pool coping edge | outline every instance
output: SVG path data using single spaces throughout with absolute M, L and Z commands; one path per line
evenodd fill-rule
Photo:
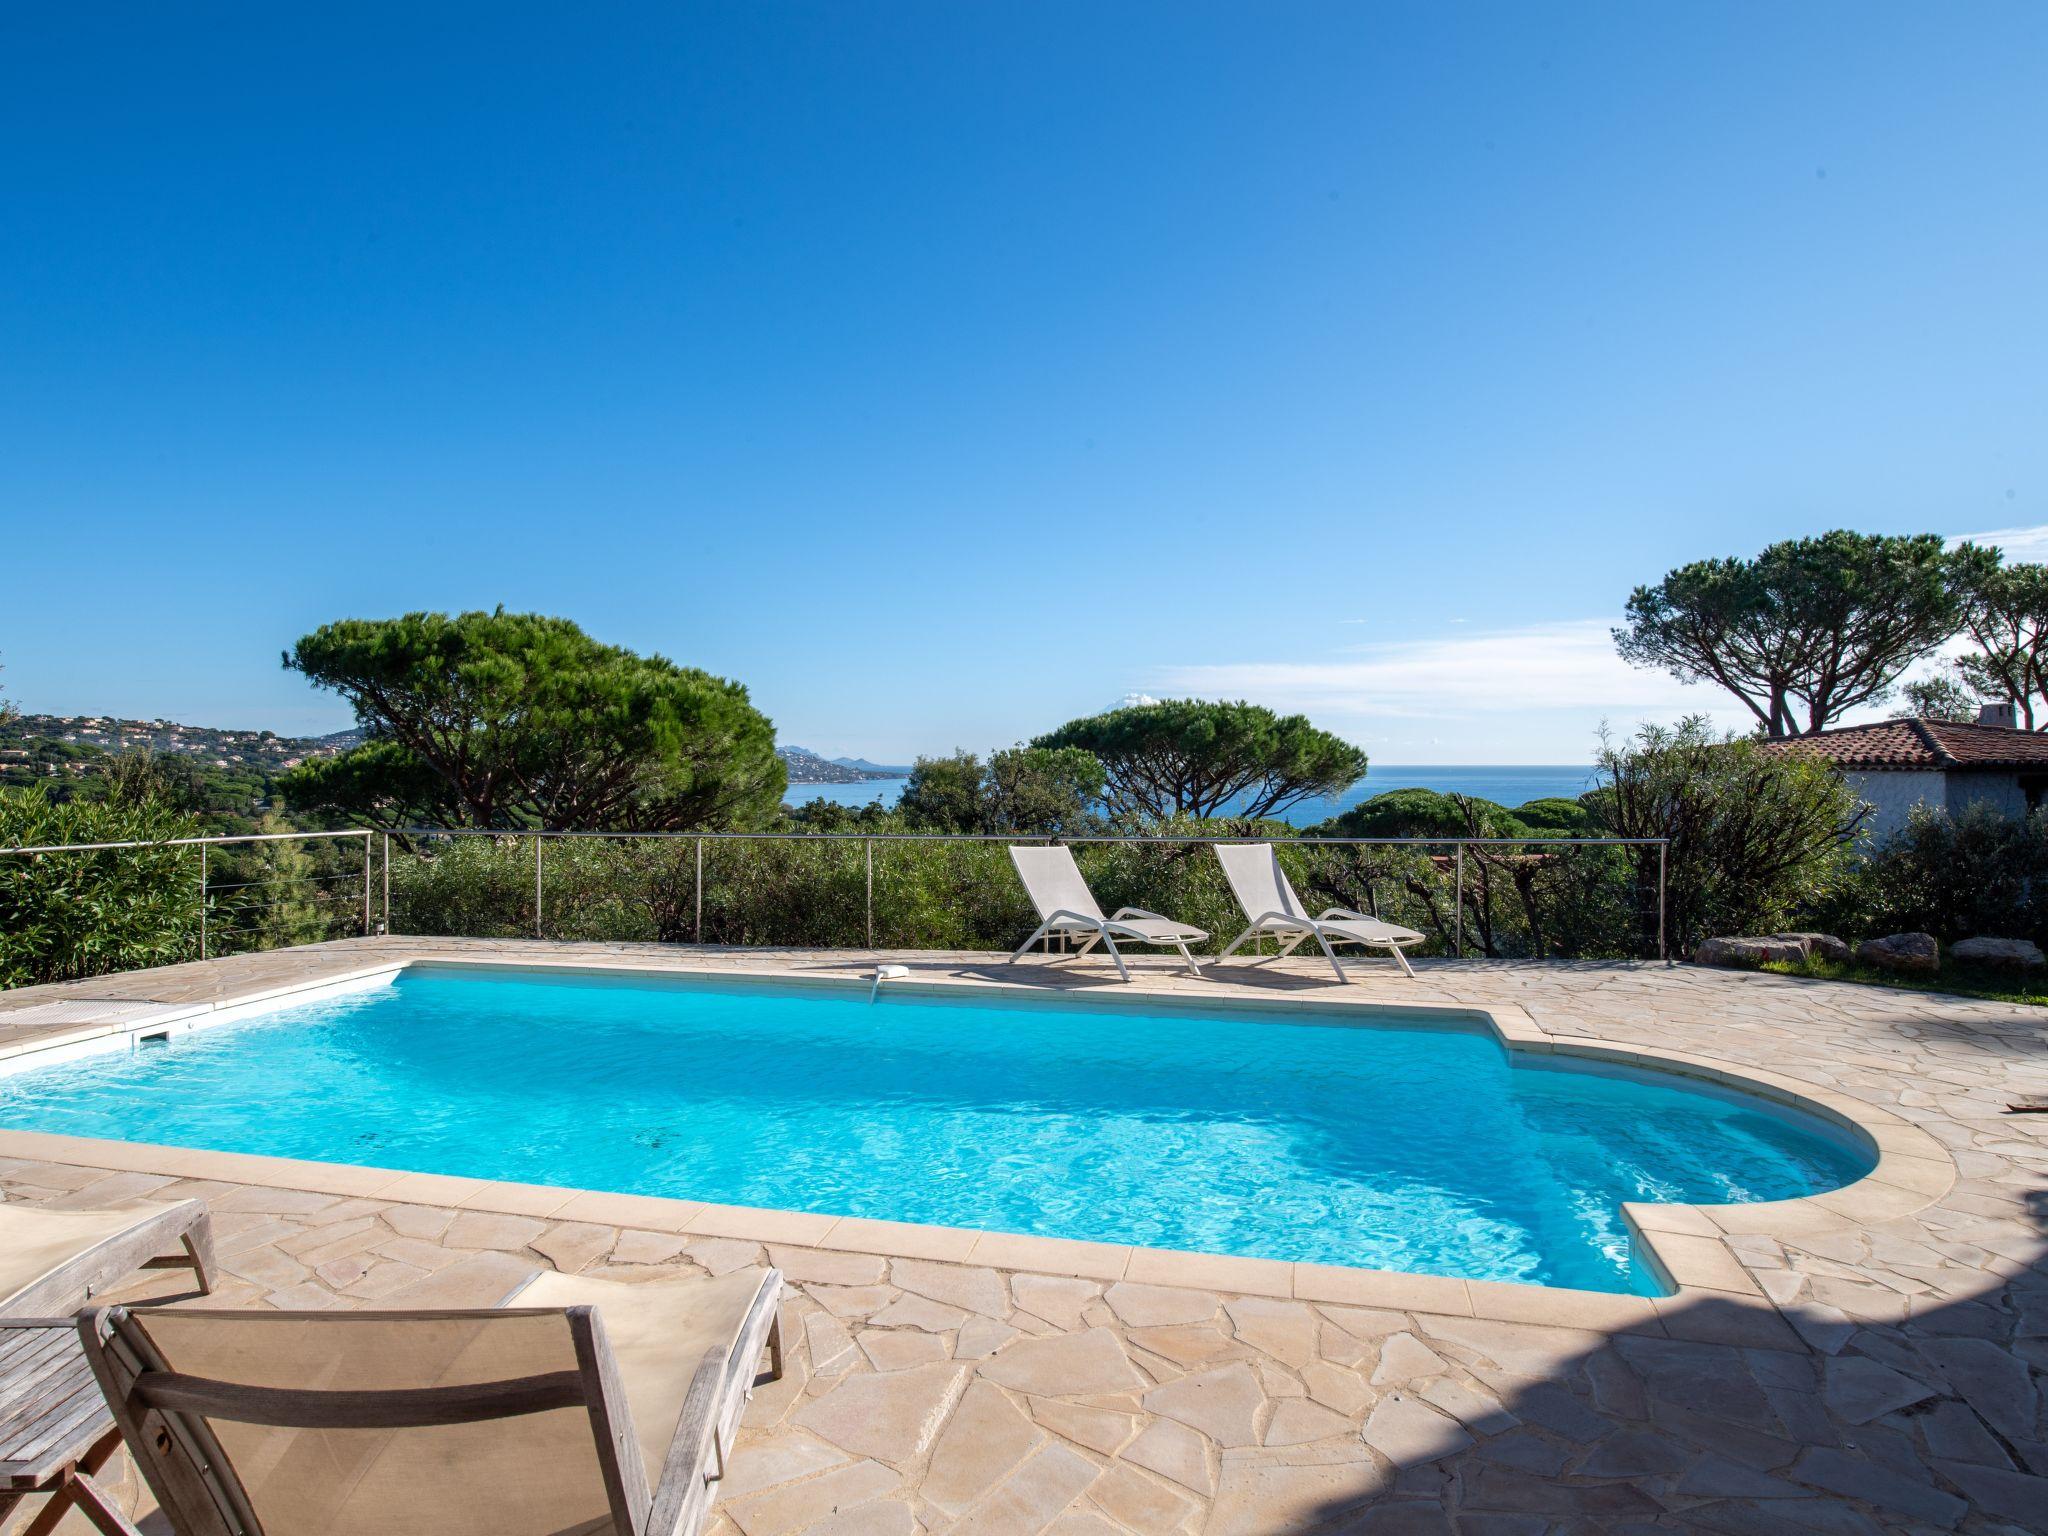
M 769 1209 L 0 1128 L 0 1154 L 74 1165 L 560 1220 L 588 1220 L 669 1233 L 1147 1284 L 1192 1286 L 1244 1294 L 1518 1323 L 1555 1324 L 1725 1339 L 1734 1334 L 1761 1347 L 1802 1348 L 1776 1302 L 1762 1291 L 1727 1241 L 1734 1236 L 1801 1238 L 1912 1215 L 1943 1197 L 1959 1176 L 1949 1149 L 1925 1130 L 1878 1106 L 1774 1072 L 1699 1055 L 1548 1032 L 1520 1005 L 1413 1003 L 1319 993 L 1312 997 L 1140 996 L 1172 1008 L 1264 1013 L 1341 1012 L 1350 1009 L 1482 1022 L 1505 1050 L 1573 1057 L 1691 1077 L 1802 1111 L 1851 1133 L 1876 1156 L 1870 1173 L 1836 1190 L 1791 1200 L 1722 1206 L 1625 1202 L 1620 1211 L 1634 1241 L 1675 1293 L 1660 1297 L 1441 1276 Z M 315 978 L 245 989 L 136 1024 L 85 1025 L 0 1049 L 0 1073 L 135 1045 L 142 1040 L 233 1021 L 291 1000 L 354 990 L 420 967 L 686 976 L 842 992 L 870 986 L 869 975 L 794 975 L 783 969 L 693 965 L 688 955 L 620 959 L 479 956 L 426 950 Z M 917 977 L 890 981 L 890 990 L 932 995 L 969 991 L 1021 1000 L 1050 1000 L 1042 988 L 981 978 Z M 1120 993 L 1060 994 L 1062 1006 L 1119 1005 L 1139 999 Z M 1704 1321 L 1683 1322 L 1702 1303 L 1731 1303 Z

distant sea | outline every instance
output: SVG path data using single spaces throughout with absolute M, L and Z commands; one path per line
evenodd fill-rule
M 1573 798 L 1592 787 L 1596 770 L 1583 765 L 1463 765 L 1375 767 L 1362 782 L 1342 796 L 1305 802 L 1286 813 L 1286 821 L 1301 827 L 1329 819 L 1363 800 L 1398 789 L 1422 788 L 1477 797 L 1512 807 L 1540 798 L 1560 797 Z M 791 784 L 785 799 L 795 805 L 822 798 L 836 804 L 856 807 L 876 802 L 889 807 L 897 801 L 907 780 L 894 778 L 855 783 Z

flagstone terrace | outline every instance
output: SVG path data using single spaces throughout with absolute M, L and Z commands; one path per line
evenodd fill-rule
M 2048 1117 L 2007 1108 L 2048 1094 L 2048 1019 L 2034 1009 L 1659 964 L 1435 962 L 1414 983 L 1365 969 L 1347 998 L 1513 1010 L 1550 1039 L 1673 1052 L 1774 1075 L 1872 1107 L 1939 1144 L 1938 1156 L 1893 1159 L 1891 1175 L 1925 1188 L 1853 1189 L 1758 1223 L 1676 1207 L 1658 1249 L 1688 1254 L 1689 1283 L 1671 1300 L 1391 1277 L 1353 1296 L 1262 1261 L 1168 1254 L 409 1174 L 0 1131 L 0 1187 L 9 1199 L 75 1207 L 190 1195 L 210 1202 L 228 1277 L 207 1304 L 269 1307 L 484 1306 L 538 1266 L 640 1281 L 774 1262 L 789 1278 L 787 1376 L 758 1392 L 712 1528 L 728 1536 L 942 1532 L 1454 1532 L 1507 1536 L 1553 1531 L 2028 1531 L 2048 1508 Z M 647 946 L 380 939 L 315 946 L 0 995 L 0 1052 L 103 1028 L 36 1007 L 47 1002 L 214 1004 L 399 957 L 450 954 L 792 974 L 859 974 L 886 958 L 929 980 L 1101 987 L 1089 971 L 978 955 L 722 952 Z M 1332 998 L 1314 965 L 1219 966 L 1204 984 L 1146 965 L 1140 990 Z M 175 1291 L 176 1277 L 154 1277 L 138 1291 Z

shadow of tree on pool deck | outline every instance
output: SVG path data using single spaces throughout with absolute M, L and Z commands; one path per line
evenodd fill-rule
M 2048 1278 L 2048 1191 L 2016 1191 L 2009 1210 L 1933 1208 L 1901 1223 L 1818 1235 L 1792 1246 L 1737 1238 L 1752 1263 L 1783 1262 L 1783 1289 L 1798 1292 L 1777 1321 L 1756 1304 L 1705 1299 L 1668 1315 L 1669 1337 L 1614 1335 L 1458 1319 L 1418 1318 L 1423 1344 L 1455 1369 L 1416 1388 L 1394 1386 L 1368 1412 L 1365 1436 L 1392 1466 L 1272 1467 L 1267 1454 L 1227 1461 L 1211 1532 L 1493 1536 L 1694 1531 L 1760 1536 L 1941 1531 L 2028 1534 L 2048 1530 Z M 1893 1271 L 1918 1278 L 1927 1289 L 1908 1295 L 1857 1275 L 1854 1265 L 1874 1247 Z M 1982 1290 L 1983 1268 L 2005 1273 L 1999 1285 Z

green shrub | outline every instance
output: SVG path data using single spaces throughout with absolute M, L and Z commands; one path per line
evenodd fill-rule
M 1558 797 L 1548 797 L 1530 801 L 1512 809 L 1510 814 L 1533 834 L 1551 833 L 1569 836 L 1595 836 L 1601 830 L 1590 808 L 1580 800 Z
M 1683 956 L 1709 936 L 1781 931 L 1831 895 L 1852 872 L 1854 840 L 1868 811 L 1831 764 L 1811 756 L 1768 751 L 1757 739 L 1716 735 L 1702 716 L 1669 728 L 1647 725 L 1625 743 L 1604 743 L 1600 757 L 1607 782 L 1583 798 L 1588 808 L 1617 837 L 1669 839 L 1667 912 L 1670 950 Z M 1644 844 L 1627 850 L 1637 895 L 1630 906 L 1644 921 L 1655 922 L 1659 851 Z
M 1813 925 L 1854 938 L 1908 931 L 1926 931 L 1946 942 L 1979 935 L 2028 938 L 2048 943 L 2048 811 L 2021 819 L 2003 815 L 1988 806 L 1972 805 L 1957 817 L 1937 808 L 1915 807 L 1903 829 L 1870 849 L 1841 885 L 1811 905 Z
M 1506 837 L 1526 835 L 1528 829 L 1515 814 L 1491 800 L 1418 788 L 1407 788 L 1386 792 L 1358 804 L 1332 820 L 1311 829 L 1313 835 L 1333 837 Z
M 189 847 L 103 850 L 96 852 L 0 856 L 0 988 L 63 980 L 184 960 L 199 953 L 199 851 Z M 17 847 L 126 841 L 158 841 L 196 834 L 192 820 L 151 800 L 136 804 L 116 800 L 52 804 L 41 786 L 0 791 L 0 845 Z
M 860 843 L 823 839 L 705 840 L 701 937 L 710 944 L 856 947 L 864 941 L 864 894 Z M 695 838 L 549 838 L 540 862 L 540 934 L 552 940 L 691 942 L 699 936 Z M 393 847 L 391 927 L 395 933 L 487 937 L 529 937 L 536 934 L 534 838 L 502 837 L 428 838 L 410 852 Z
M 534 858 L 532 841 L 506 837 L 430 838 L 409 853 L 394 842 L 390 873 L 391 929 L 394 933 L 488 938 L 530 936 L 534 933 Z

